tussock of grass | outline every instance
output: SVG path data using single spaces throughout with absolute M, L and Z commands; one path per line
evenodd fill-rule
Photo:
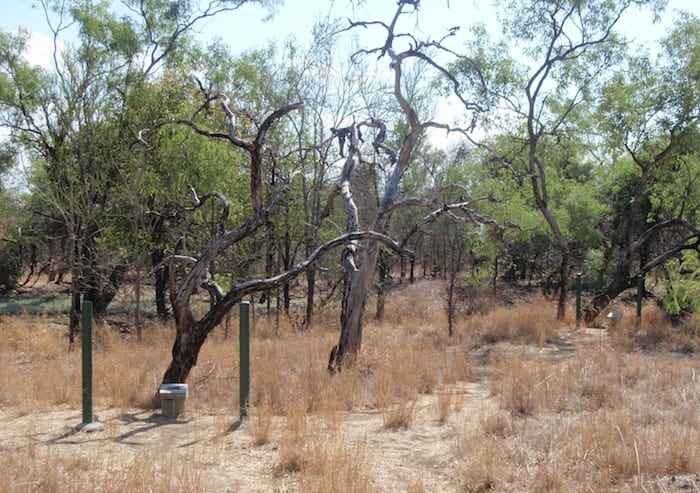
M 147 491 L 157 493 L 184 491 L 198 493 L 206 491 L 202 475 L 187 462 L 176 462 L 161 455 L 146 452 L 133 459 L 128 459 L 125 463 L 106 458 L 88 456 L 77 450 L 71 453 L 55 454 L 50 448 L 41 454 L 29 454 L 24 450 L 4 451 L 0 460 L 3 467 L 3 474 L 0 478 L 0 490 L 7 492 L 56 492 L 79 493 L 87 491 L 101 491 L 112 493 L 127 491 Z
M 291 476 L 299 478 L 300 491 L 311 491 L 333 493 L 339 491 L 351 491 L 360 493 L 372 491 L 370 477 L 371 479 L 372 468 L 368 460 L 364 444 L 360 442 L 352 442 L 342 435 L 335 432 L 327 433 L 318 428 L 300 433 L 298 429 L 288 429 L 278 452 L 278 459 L 272 471 L 279 478 Z
M 451 413 L 453 409 L 453 398 L 454 394 L 450 391 L 444 391 L 437 394 L 437 399 L 436 403 L 437 411 L 437 420 L 439 424 L 445 424 L 448 420 Z
M 410 428 L 414 419 L 415 407 L 415 400 L 403 399 L 394 404 L 385 406 L 382 407 L 382 417 L 384 430 L 385 429 L 397 430 Z
M 467 331 L 481 343 L 491 344 L 503 341 L 508 341 L 523 344 L 535 344 L 541 346 L 553 339 L 555 335 L 562 327 L 562 323 L 554 319 L 550 314 L 555 313 L 555 304 L 541 296 L 532 295 L 525 303 L 506 307 L 498 307 L 489 313 L 472 316 L 467 322 Z
M 484 492 L 494 490 L 502 490 L 504 485 L 510 481 L 507 458 L 509 454 L 503 443 L 493 438 L 486 438 L 473 441 L 469 440 L 464 443 L 465 448 L 462 453 L 466 459 L 466 465 L 462 468 L 460 478 L 460 485 L 463 491 L 470 493 Z
M 481 415 L 480 418 L 480 422 L 483 433 L 487 436 L 492 436 L 503 439 L 513 435 L 517 431 L 515 431 L 512 418 L 509 413 L 499 410 L 499 411 Z
M 253 426 L 253 443 L 258 446 L 263 445 L 269 442 L 271 437 L 273 422 L 273 409 L 271 400 L 269 398 L 262 400 L 260 404 L 250 410 Z

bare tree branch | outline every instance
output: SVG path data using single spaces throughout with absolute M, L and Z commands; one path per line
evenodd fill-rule
M 386 235 L 371 231 L 355 231 L 335 238 L 319 246 L 303 261 L 284 272 L 272 277 L 244 282 L 237 285 L 232 289 L 218 302 L 216 307 L 208 312 L 200 322 L 208 326 L 215 326 L 219 324 L 228 310 L 246 296 L 252 293 L 271 289 L 293 279 L 309 268 L 331 250 L 349 242 L 356 242 L 362 240 L 378 241 L 399 254 L 408 255 L 414 254 Z

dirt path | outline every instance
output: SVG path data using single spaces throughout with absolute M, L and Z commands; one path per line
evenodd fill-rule
M 155 467 L 166 474 L 171 469 L 175 489 L 195 477 L 194 482 L 205 492 L 261 492 L 298 490 L 298 478 L 294 475 L 275 474 L 275 466 L 279 460 L 279 440 L 273 435 L 269 443 L 261 446 L 253 445 L 253 422 L 249 419 L 240 424 L 229 414 L 189 414 L 180 420 L 168 420 L 157 411 L 136 409 L 120 410 L 96 410 L 97 418 L 104 425 L 101 431 L 76 433 L 71 430 L 81 419 L 81 411 L 65 409 L 49 413 L 19 416 L 6 409 L 0 409 L 0 453 L 23 453 L 38 461 L 59 458 L 64 464 L 74 464 L 81 473 L 119 475 L 132 482 L 140 470 L 146 476 Z M 378 491 L 405 491 L 410 484 L 422 484 L 426 491 L 457 491 L 455 448 L 460 434 L 477 432 L 480 416 L 492 404 L 486 390 L 478 384 L 465 384 L 456 388 L 452 411 L 445 424 L 438 423 L 437 395 L 423 395 L 416 403 L 411 428 L 398 430 L 384 429 L 380 411 L 346 413 L 339 416 L 338 434 L 344 436 L 349 444 L 362 443 L 370 473 L 372 489 Z

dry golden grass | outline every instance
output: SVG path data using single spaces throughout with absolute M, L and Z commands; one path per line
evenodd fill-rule
M 458 454 L 466 458 L 466 464 L 462 469 L 459 479 L 462 490 L 470 493 L 483 492 L 492 490 L 503 491 L 505 486 L 511 482 L 508 460 L 510 454 L 503 442 L 494 438 L 480 438 L 475 440 L 467 439 L 458 448 Z
M 509 341 L 524 344 L 537 344 L 541 346 L 550 341 L 562 327 L 562 323 L 550 315 L 556 311 L 556 305 L 551 301 L 540 295 L 530 295 L 524 303 L 503 307 L 497 307 L 489 313 L 472 316 L 466 322 L 466 329 L 471 337 L 478 342 L 491 344 L 503 341 Z
M 263 445 L 269 442 L 271 437 L 273 422 L 273 408 L 271 399 L 265 398 L 255 407 L 250 409 L 250 413 L 252 420 L 254 429 L 253 440 L 254 445 Z
M 664 478 L 689 476 L 691 482 L 700 469 L 700 369 L 697 356 L 698 334 L 691 317 L 684 327 L 671 327 L 655 306 L 645 307 L 640 328 L 636 326 L 632 310 L 605 338 L 572 331 L 573 321 L 555 322 L 553 302 L 534 295 L 522 302 L 458 320 L 455 337 L 449 338 L 440 282 L 428 282 L 404 287 L 390 296 L 384 321 L 367 320 L 363 349 L 354 366 L 331 377 L 326 370 L 328 352 L 337 339 L 336 313 L 322 312 L 317 326 L 301 332 L 287 319 L 279 326 L 259 315 L 255 320 L 252 341 L 252 373 L 248 446 L 255 456 L 273 457 L 259 471 L 279 491 L 390 491 L 393 487 L 377 486 L 390 467 L 377 443 L 388 446 L 399 437 L 413 432 L 445 434 L 452 443 L 444 460 L 450 487 L 432 482 L 425 462 L 414 462 L 415 471 L 392 485 L 401 491 L 665 491 Z M 0 448 L 0 491 L 211 491 L 208 478 L 195 463 L 220 464 L 224 473 L 228 456 L 241 452 L 231 449 L 230 417 L 238 417 L 238 341 L 234 331 L 226 338 L 222 330 L 212 333 L 189 380 L 188 416 L 215 415 L 213 429 L 201 429 L 191 442 L 205 445 L 189 463 L 174 458 L 167 449 L 144 449 L 136 455 L 106 457 L 74 449 L 68 454 L 29 439 L 22 447 Z M 60 409 L 80 409 L 80 350 L 69 351 L 64 326 L 46 317 L 4 316 L 0 321 L 0 364 L 6 373 L 0 381 L 0 410 L 6 415 L 31 417 Z M 94 357 L 94 407 L 102 412 L 148 408 L 168 362 L 174 327 L 151 322 L 141 343 L 104 324 L 96 324 Z M 488 388 L 488 405 L 478 407 L 464 391 L 466 381 Z M 118 420 L 108 420 L 102 433 L 115 444 L 123 439 Z M 356 426 L 374 417 L 378 424 L 357 431 Z
M 203 478 L 194 467 L 185 462 L 176 462 L 159 453 L 146 452 L 123 463 L 123 459 L 109 458 L 102 462 L 78 451 L 58 455 L 47 448 L 46 453 L 39 454 L 22 451 L 13 451 L 3 452 L 0 460 L 4 469 L 0 484 L 1 491 L 12 492 L 81 493 L 88 491 L 122 492 L 127 491 L 148 491 L 161 492 L 176 491 L 201 492 L 205 491 Z
M 567 358 L 543 359 L 535 352 L 510 347 L 507 355 L 493 360 L 492 392 L 499 398 L 500 412 L 482 417 L 483 440 L 472 446 L 479 448 L 490 447 L 495 436 L 506 447 L 516 447 L 517 454 L 509 456 L 501 467 L 506 471 L 520 475 L 512 480 L 514 488 L 532 491 L 606 491 L 630 484 L 700 471 L 700 384 L 697 376 L 698 360 L 686 357 L 635 352 L 623 353 L 611 348 L 591 346 L 576 351 Z M 467 476 L 473 482 L 473 464 L 467 467 Z
M 371 484 L 372 466 L 366 458 L 366 452 L 363 444 L 359 443 L 351 444 L 341 436 L 332 436 L 330 437 L 320 437 L 308 443 L 304 450 L 304 456 L 301 468 L 302 477 L 300 491 L 311 491 L 321 493 L 335 493 L 341 491 L 357 493 L 364 493 L 372 491 Z
M 437 394 L 437 407 L 438 423 L 445 424 L 448 420 L 452 410 L 453 406 L 453 392 L 449 391 L 444 391 Z
M 8 371 L 6 378 L 0 380 L 0 398 L 3 405 L 13 407 L 21 413 L 44 412 L 61 405 L 76 407 L 81 406 L 81 355 L 79 347 L 69 352 L 65 327 L 43 317 L 4 317 L 1 328 L 3 340 L 8 342 L 0 352 L 0 362 Z M 93 373 L 95 405 L 101 407 L 140 407 L 149 405 L 165 368 L 172 329 L 155 324 L 145 334 L 142 345 L 125 339 L 108 326 L 98 325 L 94 330 Z

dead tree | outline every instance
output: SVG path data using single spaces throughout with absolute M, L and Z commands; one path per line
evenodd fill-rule
M 219 234 L 213 239 L 195 256 L 169 254 L 157 268 L 168 267 L 169 279 L 169 295 L 176 327 L 176 335 L 172 350 L 172 359 L 162 379 L 163 383 L 185 382 L 192 368 L 196 365 L 199 352 L 211 331 L 223 321 L 230 310 L 249 294 L 269 290 L 292 280 L 310 268 L 324 255 L 336 247 L 368 237 L 398 251 L 400 246 L 386 236 L 369 231 L 353 231 L 320 245 L 301 262 L 278 274 L 262 279 L 240 280 L 225 292 L 209 275 L 212 264 L 218 256 L 231 246 L 252 235 L 267 223 L 271 216 L 279 206 L 292 179 L 287 179 L 267 203 L 263 202 L 263 158 L 270 154 L 266 148 L 266 139 L 268 132 L 273 125 L 291 112 L 302 108 L 302 103 L 289 104 L 270 113 L 260 126 L 252 140 L 246 140 L 235 134 L 235 115 L 224 96 L 210 96 L 220 101 L 222 109 L 229 119 L 229 130 L 225 132 L 215 132 L 204 129 L 192 120 L 180 119 L 161 122 L 153 126 L 149 131 L 168 125 L 184 125 L 206 138 L 223 139 L 248 154 L 250 165 L 250 184 L 249 188 L 251 209 L 247 217 L 234 227 L 229 224 L 228 202 L 222 194 L 215 192 L 206 193 L 200 196 L 192 189 L 194 205 L 182 209 L 184 213 L 202 206 L 206 201 L 216 199 L 220 204 Z M 197 289 L 202 289 L 209 293 L 213 300 L 205 314 L 197 318 L 193 312 L 192 297 Z M 173 268 L 176 261 L 190 266 L 181 279 L 176 278 L 178 269 Z M 137 139 L 146 146 L 142 131 Z
M 433 210 L 429 217 L 436 217 L 457 208 L 464 210 L 464 216 L 473 223 L 493 223 L 472 210 L 467 202 L 447 206 L 439 204 L 436 199 L 399 199 L 399 187 L 402 176 L 412 162 L 412 157 L 425 131 L 429 128 L 441 128 L 447 131 L 464 131 L 431 121 L 421 121 L 417 112 L 403 92 L 402 78 L 404 63 L 415 61 L 426 63 L 449 81 L 465 109 L 475 115 L 482 110 L 479 106 L 464 99 L 461 95 L 458 81 L 445 69 L 424 52 L 429 48 L 441 50 L 441 42 L 420 42 L 409 34 L 396 32 L 397 22 L 402 15 L 418 10 L 419 0 L 400 0 L 393 18 L 389 24 L 379 21 L 350 23 L 349 30 L 359 27 L 378 27 L 386 31 L 386 40 L 383 46 L 373 49 L 359 51 L 356 55 L 378 54 L 379 58 L 388 57 L 393 75 L 393 97 L 399 106 L 408 128 L 399 148 L 395 150 L 383 142 L 386 131 L 385 124 L 372 118 L 339 130 L 333 129 L 343 152 L 347 142 L 347 154 L 338 189 L 342 197 L 347 215 L 347 233 L 359 230 L 357 208 L 352 195 L 352 172 L 361 159 L 361 134 L 363 129 L 374 133 L 372 147 L 388 161 L 383 167 L 387 174 L 382 197 L 370 228 L 374 233 L 387 234 L 387 225 L 393 213 L 402 208 L 414 206 L 425 207 Z M 356 259 L 358 242 L 348 242 L 343 250 L 342 261 L 349 283 L 342 305 L 341 330 L 338 344 L 330 352 L 328 370 L 333 372 L 350 363 L 359 352 L 362 342 L 364 308 L 378 260 L 380 247 L 377 241 L 367 241 L 363 246 L 361 264 Z M 399 52 L 395 51 L 394 43 L 398 39 L 409 39 L 408 48 Z
M 254 234 L 260 227 L 264 226 L 284 191 L 283 186 L 268 204 L 263 203 L 263 159 L 267 135 L 272 125 L 289 113 L 302 107 L 303 103 L 296 103 L 285 106 L 270 113 L 260 126 L 252 140 L 247 140 L 236 135 L 235 126 L 236 115 L 231 109 L 225 96 L 207 96 L 207 104 L 218 98 L 229 122 L 229 130 L 225 132 L 213 132 L 200 127 L 192 120 L 181 119 L 162 122 L 154 127 L 177 124 L 187 126 L 204 137 L 227 140 L 230 144 L 246 152 L 250 163 L 250 183 L 249 188 L 251 208 L 248 217 L 237 226 L 230 228 L 228 222 L 228 202 L 221 194 L 211 193 L 199 196 L 193 191 L 194 204 L 190 209 L 198 208 L 209 199 L 216 198 L 221 202 L 220 234 L 215 238 L 196 256 L 170 255 L 158 267 L 169 267 L 169 295 L 176 327 L 176 336 L 172 351 L 172 360 L 163 377 L 163 383 L 185 382 L 192 367 L 196 365 L 198 354 L 209 333 L 221 322 L 229 311 L 249 290 L 224 292 L 209 275 L 210 267 L 218 255 L 236 243 Z M 190 300 L 197 288 L 204 288 L 215 301 L 205 315 L 199 319 L 195 318 Z M 192 265 L 182 279 L 177 279 L 174 263 L 185 260 Z M 144 141 L 139 133 L 139 140 Z

